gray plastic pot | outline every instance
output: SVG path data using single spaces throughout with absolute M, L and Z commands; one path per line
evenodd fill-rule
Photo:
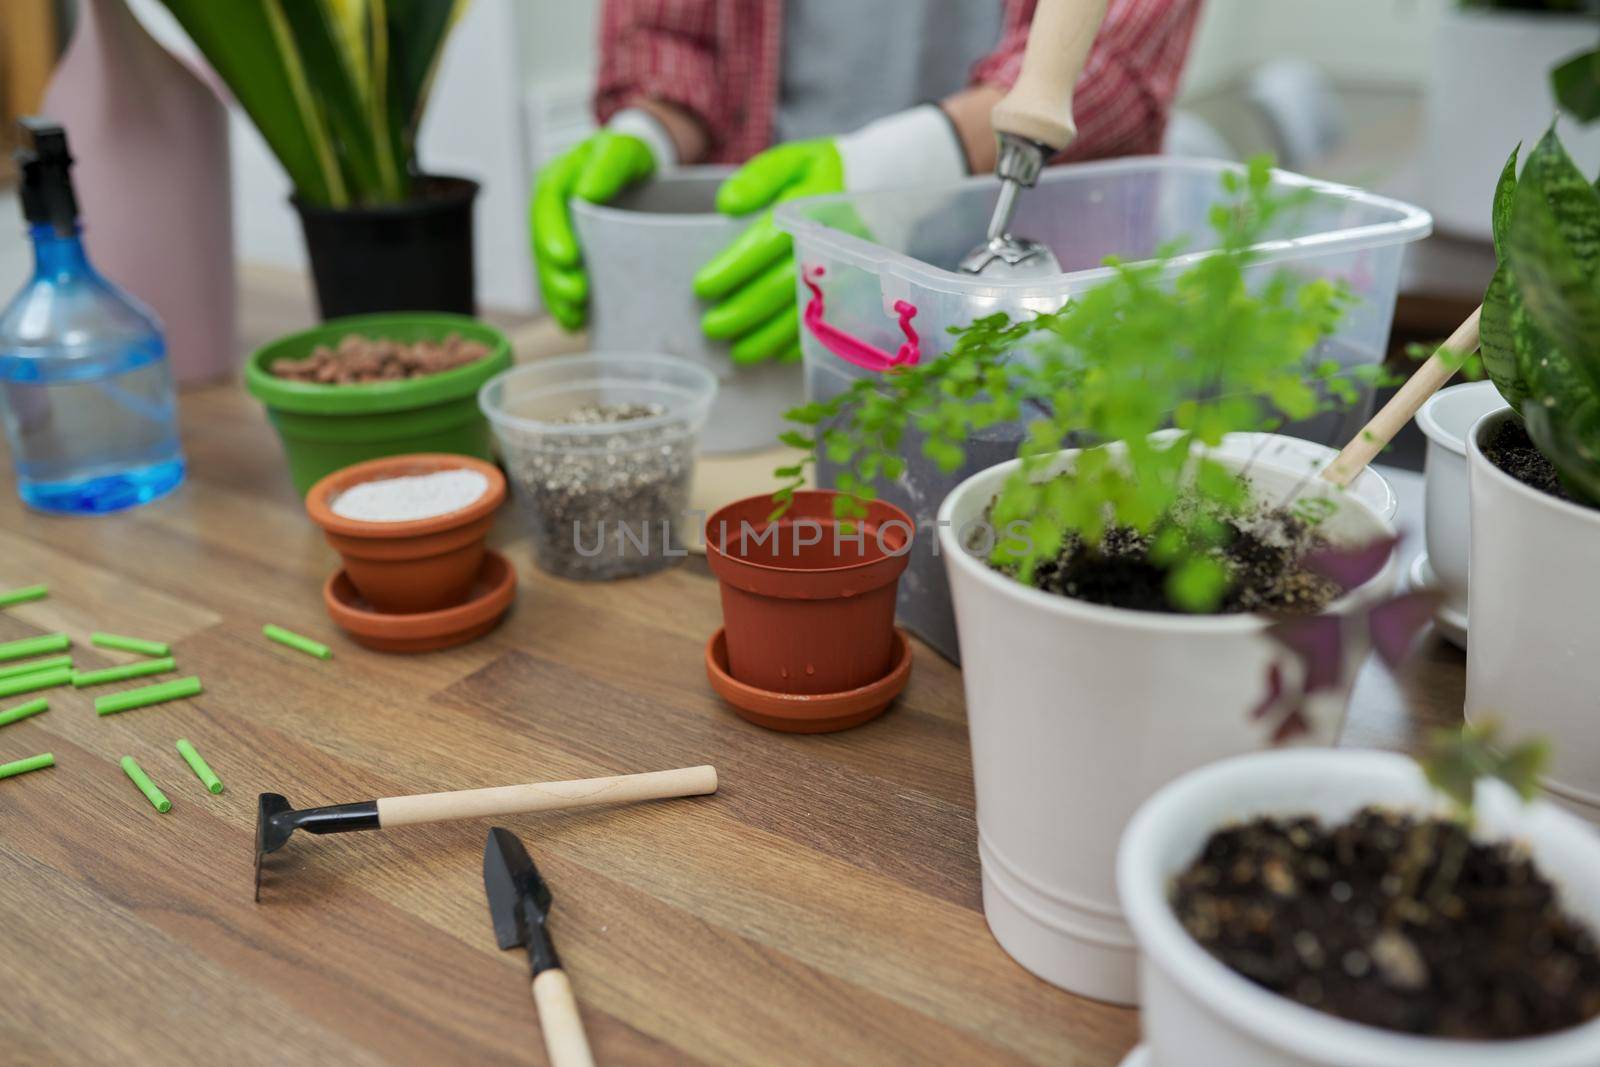
M 729 359 L 728 344 L 706 340 L 699 325 L 706 306 L 694 297 L 690 283 L 695 272 L 742 231 L 746 224 L 714 212 L 715 190 L 731 169 L 719 167 L 688 167 L 637 186 L 606 206 L 573 201 L 573 219 L 590 278 L 590 343 L 596 351 L 656 351 L 696 362 L 718 378 L 718 394 L 700 438 L 702 453 L 733 453 L 775 446 L 787 411 L 805 401 L 801 367 L 798 363 L 737 366 Z

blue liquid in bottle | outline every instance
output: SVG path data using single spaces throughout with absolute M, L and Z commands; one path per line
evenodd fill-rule
M 25 139 L 22 199 L 36 253 L 34 277 L 0 314 L 0 408 L 23 501 L 34 508 L 55 513 L 106 513 L 148 502 L 169 493 L 181 483 L 186 469 L 176 429 L 176 407 L 163 336 L 152 314 L 95 272 L 84 251 L 67 167 L 71 162 L 61 127 L 33 119 L 23 121 Z

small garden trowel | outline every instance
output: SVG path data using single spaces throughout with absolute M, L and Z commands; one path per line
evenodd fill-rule
M 1000 143 L 995 173 L 1002 183 L 984 243 L 973 249 L 959 264 L 963 272 L 999 280 L 1040 277 L 1061 273 L 1060 263 L 1048 247 L 1035 240 L 1011 234 L 1010 227 L 1020 190 L 1033 187 L 1047 159 L 1067 146 L 1077 134 L 1073 116 L 1073 92 L 1106 11 L 1108 0 L 1039 0 L 1031 25 L 1020 74 L 1012 90 L 993 109 L 991 121 Z
M 571 986 L 561 966 L 546 926 L 553 895 L 520 840 L 507 829 L 495 827 L 489 831 L 483 858 L 483 878 L 496 939 L 501 950 L 526 947 L 532 978 L 532 990 L 552 1067 L 593 1067 L 593 1061 Z

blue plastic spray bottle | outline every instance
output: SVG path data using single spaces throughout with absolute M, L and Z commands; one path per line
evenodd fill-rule
M 104 513 L 151 501 L 175 489 L 184 478 L 185 465 L 176 429 L 176 406 L 163 335 L 154 315 L 97 273 L 86 257 L 69 169 L 72 162 L 63 128 L 44 119 L 23 119 L 23 146 L 16 155 L 22 176 L 21 203 L 35 249 L 35 274 L 0 314 L 0 409 L 23 502 L 35 508 L 56 513 Z

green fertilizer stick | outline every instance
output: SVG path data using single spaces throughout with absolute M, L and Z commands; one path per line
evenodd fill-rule
M 44 753 L 35 756 L 0 765 L 0 779 L 6 778 L 54 766 L 54 758 L 52 753 Z
M 0 593 L 0 608 L 9 607 L 15 605 L 45 598 L 48 594 L 48 587 L 43 584 L 37 584 Z
M 184 678 L 142 687 L 97 698 L 94 705 L 97 714 L 103 716 L 196 695 L 203 691 L 199 677 L 190 676 Z
M 48 702 L 43 698 L 37 698 L 0 712 L 0 726 L 9 725 L 31 716 L 48 710 Z
M 170 646 L 164 643 L 94 631 L 91 635 L 91 643 L 98 647 L 136 653 L 151 656 L 167 656 L 170 652 Z
M 263 627 L 263 634 L 272 640 L 324 660 L 331 658 L 332 652 L 326 645 L 272 624 L 268 624 Z
M 65 633 L 54 633 L 4 643 L 0 643 L 0 661 L 5 661 L 64 651 L 70 647 L 70 640 Z
M 175 660 L 169 657 L 136 662 L 88 672 L 74 672 L 71 681 L 74 688 L 80 688 L 167 672 L 175 669 Z
M 63 666 L 71 666 L 72 658 L 71 654 L 62 654 L 12 665 L 8 667 L 0 668 L 0 680 L 6 679 L 39 671 L 49 668 Z
M 121 766 L 125 773 L 134 783 L 158 812 L 164 814 L 171 810 L 171 802 L 154 784 L 132 756 L 124 756 L 120 762 Z
M 0 698 L 33 692 L 42 689 L 70 684 L 73 672 L 71 666 L 59 666 L 36 671 L 0 680 Z
M 211 794 L 221 794 L 224 790 L 223 784 L 206 762 L 187 739 L 181 738 L 176 743 L 176 749 L 206 787 Z

